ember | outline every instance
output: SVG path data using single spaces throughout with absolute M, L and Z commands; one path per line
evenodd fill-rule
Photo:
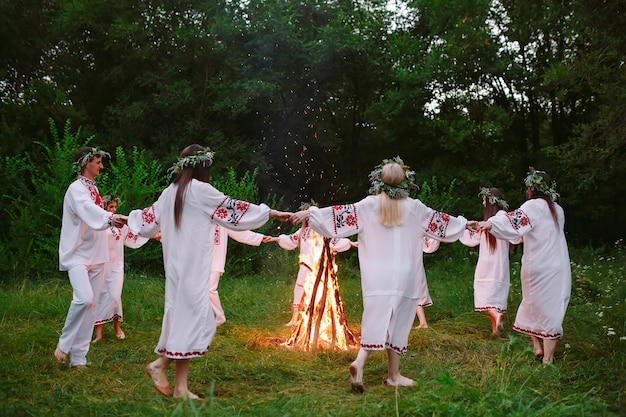
M 326 349 L 336 349 L 347 350 L 358 345 L 357 338 L 348 327 L 347 319 L 344 313 L 336 276 L 337 267 L 334 260 L 334 254 L 329 244 L 330 238 L 324 238 L 324 247 L 319 261 L 313 273 L 316 278 L 305 284 L 305 295 L 298 315 L 292 327 L 292 333 L 284 345 L 291 348 L 309 351 L 313 351 L 319 348 Z

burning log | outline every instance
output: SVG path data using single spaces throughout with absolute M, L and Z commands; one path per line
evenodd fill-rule
M 326 349 L 337 349 L 346 350 L 358 346 L 357 338 L 349 328 L 340 296 L 336 273 L 337 269 L 334 252 L 330 247 L 330 238 L 324 238 L 324 246 L 319 260 L 313 273 L 316 279 L 308 281 L 305 285 L 305 295 L 298 314 L 292 328 L 292 333 L 284 345 L 291 348 L 307 351 L 314 351 L 319 348 Z

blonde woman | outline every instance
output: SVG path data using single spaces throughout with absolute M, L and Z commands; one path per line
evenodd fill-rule
M 354 204 L 338 205 L 324 208 L 312 207 L 292 215 L 292 222 L 298 224 L 306 220 L 311 228 L 323 235 L 333 237 L 344 237 L 358 235 L 358 251 L 362 282 L 363 305 L 362 330 L 359 351 L 356 360 L 349 367 L 352 390 L 363 393 L 363 369 L 370 352 L 376 350 L 387 350 L 388 370 L 386 384 L 390 386 L 414 386 L 413 380 L 400 374 L 399 366 L 401 355 L 407 351 L 409 335 L 420 296 L 418 277 L 423 275 L 423 238 L 427 236 L 439 241 L 448 242 L 456 241 L 467 227 L 474 227 L 476 222 L 468 222 L 464 217 L 454 217 L 427 207 L 420 201 L 409 197 L 410 190 L 415 187 L 413 171 L 409 170 L 400 157 L 385 160 L 370 173 L 371 187 L 369 191 L 373 194 Z

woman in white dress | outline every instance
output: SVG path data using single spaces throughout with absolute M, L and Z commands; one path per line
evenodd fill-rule
M 564 231 L 564 211 L 558 203 L 559 195 L 555 190 L 556 185 L 545 171 L 538 171 L 531 167 L 525 180 L 527 201 L 518 209 L 503 216 L 493 216 L 488 220 L 480 223 L 480 229 L 488 231 L 498 239 L 511 240 L 521 237 L 524 245 L 521 270 L 522 300 L 518 310 L 513 328 L 517 331 L 530 335 L 532 339 L 534 352 L 546 364 L 553 363 L 558 339 L 562 337 L 563 331 L 562 324 L 570 298 L 571 288 L 571 269 L 567 244 Z
M 128 223 L 131 231 L 145 237 L 152 237 L 160 231 L 166 280 L 164 313 L 160 338 L 155 350 L 160 357 L 147 365 L 146 372 L 151 378 L 156 389 L 163 394 L 177 398 L 200 398 L 188 389 L 188 378 L 190 359 L 203 356 L 208 350 L 216 331 L 215 315 L 211 306 L 209 297 L 211 265 L 213 259 L 215 224 L 235 230 L 248 230 L 260 227 L 272 217 L 286 222 L 291 214 L 273 210 L 264 204 L 257 205 L 228 197 L 209 184 L 213 152 L 201 145 L 190 145 L 183 150 L 180 158 L 170 170 L 174 176 L 172 182 L 162 193 L 153 205 L 143 210 L 135 210 L 130 213 Z M 172 361 L 176 363 L 175 381 L 173 393 L 167 380 L 167 370 Z
M 349 369 L 352 389 L 357 392 L 363 392 L 363 368 L 371 350 L 387 350 L 388 370 L 386 384 L 390 386 L 413 386 L 415 381 L 400 374 L 399 368 L 400 356 L 407 351 L 408 338 L 419 301 L 418 277 L 423 273 L 423 237 L 428 236 L 440 241 L 449 242 L 456 241 L 467 227 L 474 227 L 476 222 L 468 222 L 464 217 L 454 217 L 431 209 L 418 200 L 407 197 L 414 184 L 414 172 L 407 168 L 399 156 L 391 160 L 386 159 L 369 174 L 372 185 L 369 196 L 354 204 L 337 205 L 324 208 L 312 207 L 292 215 L 292 223 L 300 223 L 308 219 L 310 227 L 323 235 L 333 237 L 346 237 L 357 234 L 359 260 L 362 282 L 363 304 L 362 330 L 359 353 Z
M 103 337 L 103 326 L 107 323 L 113 322 L 116 336 L 120 340 L 125 338 L 125 334 L 121 327 L 121 322 L 123 322 L 122 293 L 124 278 L 124 247 L 136 249 L 144 245 L 149 239 L 134 235 L 126 225 L 120 228 L 113 226 L 106 231 L 109 254 L 109 262 L 105 264 L 105 271 L 104 284 L 100 293 L 95 325 L 95 331 L 96 335 L 92 343 L 101 341 Z M 119 197 L 112 195 L 106 195 L 102 199 L 104 210 L 115 214 L 120 203 Z
M 503 321 L 507 306 L 510 283 L 509 250 L 509 243 L 520 243 L 522 239 L 512 242 L 496 238 L 488 232 L 480 232 L 466 231 L 459 241 L 465 245 L 471 247 L 479 246 L 479 255 L 474 276 L 474 310 L 478 312 L 488 312 L 492 327 L 492 335 L 504 335 Z M 493 216 L 505 216 L 508 204 L 502 191 L 494 187 L 490 188 L 482 187 L 479 195 L 482 199 L 484 210 L 483 220 L 487 220 Z

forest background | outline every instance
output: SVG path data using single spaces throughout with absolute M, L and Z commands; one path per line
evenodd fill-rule
M 304 201 L 314 199 L 322 205 L 359 201 L 369 190 L 368 172 L 383 159 L 399 155 L 416 173 L 424 201 L 436 208 L 479 220 L 483 214 L 477 194 L 480 186 L 497 186 L 506 193 L 513 209 L 524 201 L 523 179 L 529 165 L 548 171 L 557 180 L 567 218 L 567 234 L 570 245 L 612 245 L 624 237 L 626 186 L 626 1 L 583 0 L 512 1 L 508 0 L 323 1 L 135 0 L 112 2 L 104 0 L 1 0 L 0 5 L 0 228 L 1 281 L 56 271 L 62 195 L 73 178 L 71 154 L 76 146 L 88 143 L 109 151 L 113 156 L 98 183 L 101 192 L 122 194 L 121 212 L 149 205 L 168 182 L 166 171 L 184 146 L 197 142 L 216 150 L 215 180 L 226 192 L 235 191 L 235 197 L 270 202 L 281 209 L 294 210 Z M 156 247 L 128 257 L 133 266 L 161 268 Z

